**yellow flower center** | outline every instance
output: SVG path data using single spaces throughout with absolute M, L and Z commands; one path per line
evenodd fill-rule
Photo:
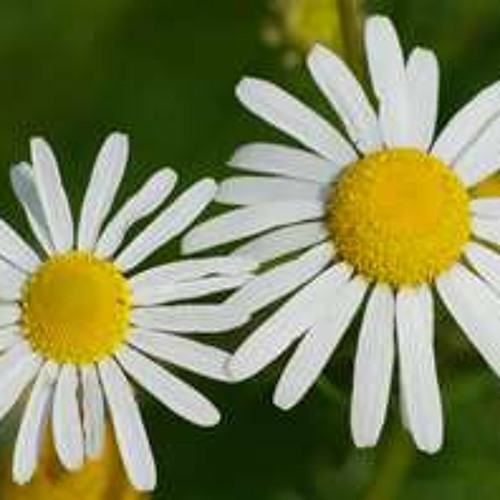
M 414 285 L 431 281 L 438 275 L 449 268 L 460 256 L 463 247 L 470 235 L 469 197 L 466 190 L 455 173 L 438 159 L 413 149 L 402 148 L 373 153 L 350 165 L 332 187 L 327 222 L 333 242 L 341 258 L 348 262 L 359 272 L 371 280 L 396 285 Z
M 87 253 L 74 251 L 53 257 L 41 266 L 28 282 L 23 293 L 22 310 L 22 322 L 24 333 L 34 350 L 49 358 L 62 363 L 84 364 L 97 361 L 110 354 L 123 342 L 127 335 L 131 298 L 131 293 L 127 281 L 118 269 L 110 262 L 99 259 Z

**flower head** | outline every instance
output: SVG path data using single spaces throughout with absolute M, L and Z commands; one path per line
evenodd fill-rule
M 220 349 L 187 338 L 190 333 L 211 333 L 225 331 L 245 321 L 246 317 L 230 305 L 190 304 L 192 299 L 236 288 L 248 280 L 253 265 L 247 258 L 221 257 L 171 262 L 147 269 L 137 269 L 151 254 L 183 232 L 201 213 L 214 196 L 215 184 L 210 178 L 199 181 L 160 211 L 130 242 L 124 243 L 128 230 L 161 207 L 175 188 L 177 177 L 172 169 L 159 170 L 109 219 L 109 213 L 124 173 L 128 157 L 128 138 L 116 133 L 109 136 L 98 154 L 76 228 L 54 154 L 42 138 L 31 141 L 31 164 L 23 163 L 12 168 L 12 184 L 41 248 L 30 247 L 7 222 L 0 220 L 0 346 L 0 418 L 10 410 L 27 387 L 34 381 L 17 437 L 13 461 L 14 481 L 28 483 L 34 472 L 46 423 L 50 419 L 57 456 L 64 467 L 73 471 L 81 468 L 85 459 L 99 457 L 104 445 L 104 412 L 107 404 L 126 471 L 136 489 L 151 490 L 156 482 L 155 462 L 128 375 L 175 413 L 197 425 L 212 426 L 220 420 L 219 412 L 211 402 L 160 364 L 165 362 L 217 380 L 228 380 L 224 368 L 229 355 Z
M 500 198 L 476 198 L 472 188 L 500 168 L 500 83 L 486 88 L 455 115 L 435 138 L 438 103 L 439 73 L 436 56 L 427 49 L 415 48 L 406 59 L 391 20 L 379 16 L 368 19 L 364 34 L 372 87 L 378 104 L 377 112 L 346 64 L 324 46 L 316 45 L 307 58 L 312 76 L 344 125 L 345 135 L 297 99 L 270 82 L 245 77 L 235 90 L 239 99 L 251 111 L 301 143 L 306 149 L 277 144 L 255 143 L 239 147 L 229 164 L 250 174 L 223 181 L 218 193 L 218 201 L 239 207 L 194 228 L 183 240 L 184 251 L 189 253 L 244 238 L 249 240 L 235 251 L 235 255 L 252 255 L 262 263 L 280 260 L 234 294 L 227 302 L 253 313 L 282 298 L 290 298 L 245 341 L 228 365 L 235 379 L 251 377 L 296 343 L 297 347 L 282 374 L 274 395 L 274 403 L 284 409 L 292 408 L 313 385 L 358 312 L 363 313 L 355 361 L 351 419 L 354 440 L 360 447 L 376 444 L 385 419 L 396 353 L 399 366 L 399 384 L 404 418 L 419 448 L 430 453 L 440 449 L 443 437 L 443 416 L 434 352 L 434 305 L 437 295 L 489 365 L 500 375 L 500 256 L 490 243 L 500 244 Z

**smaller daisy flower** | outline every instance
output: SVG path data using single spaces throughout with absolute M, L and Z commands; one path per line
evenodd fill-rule
M 312 387 L 358 312 L 363 313 L 354 367 L 351 426 L 355 443 L 359 446 L 375 445 L 385 420 L 396 354 L 399 362 L 399 385 L 404 419 L 419 449 L 432 453 L 440 448 L 443 438 L 443 416 L 434 351 L 434 305 L 437 295 L 494 372 L 500 373 L 500 256 L 494 246 L 500 244 L 500 198 L 476 199 L 472 188 L 500 168 L 500 83 L 489 86 L 459 111 L 434 141 L 438 102 L 439 74 L 437 58 L 430 50 L 415 48 L 406 60 L 393 25 L 386 17 L 372 17 L 366 22 L 365 41 L 372 85 L 379 107 L 377 112 L 347 66 L 332 52 L 318 44 L 309 54 L 308 63 L 312 76 L 342 121 L 348 139 L 303 103 L 269 82 L 246 77 L 237 87 L 237 96 L 248 109 L 303 144 L 307 149 L 268 143 L 249 144 L 237 150 L 229 165 L 256 174 L 228 179 L 221 184 L 217 200 L 239 207 L 194 228 L 182 242 L 186 254 L 245 238 L 249 239 L 234 255 L 251 255 L 264 264 L 279 260 L 229 298 L 228 303 L 254 313 L 284 297 L 289 300 L 248 337 L 228 365 L 236 380 L 254 376 L 293 345 L 297 347 L 281 376 L 274 395 L 274 403 L 285 410 L 295 406 Z
M 83 466 L 85 457 L 94 458 L 101 454 L 104 443 L 106 403 L 109 411 L 124 465 L 132 483 L 138 490 L 150 490 L 156 485 L 156 468 L 151 448 L 128 375 L 172 411 L 196 425 L 213 426 L 220 420 L 219 412 L 209 400 L 162 366 L 163 362 L 218 380 L 227 380 L 224 368 L 228 355 L 224 351 L 188 338 L 189 334 L 214 333 L 232 329 L 247 318 L 231 305 L 191 304 L 190 300 L 239 287 L 250 278 L 252 263 L 246 258 L 220 257 L 172 262 L 145 270 L 137 269 L 151 254 L 183 232 L 199 215 L 212 200 L 216 187 L 211 179 L 201 180 L 160 211 L 129 243 L 123 244 L 128 230 L 160 207 L 174 190 L 178 177 L 172 169 L 159 170 L 108 220 L 111 207 L 125 171 L 128 155 L 128 138 L 116 133 L 109 136 L 98 154 L 84 199 L 76 232 L 54 153 L 44 140 L 37 138 L 31 141 L 31 164 L 23 163 L 12 168 L 13 188 L 26 213 L 30 225 L 43 251 L 32 249 L 6 221 L 0 221 L 0 342 L 0 418 L 4 417 L 32 381 L 33 385 L 21 422 L 14 450 L 13 479 L 20 484 L 28 482 L 34 473 L 47 420 L 51 420 L 54 444 L 60 461 L 66 469 L 76 470 Z

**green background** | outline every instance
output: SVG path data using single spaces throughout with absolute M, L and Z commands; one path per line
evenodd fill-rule
M 180 172 L 183 187 L 203 176 L 225 177 L 224 162 L 239 143 L 279 136 L 250 116 L 235 102 L 233 89 L 240 76 L 249 74 L 272 79 L 326 109 L 303 68 L 285 69 L 281 52 L 262 43 L 262 28 L 270 9 L 263 0 L 84 0 L 78 1 L 60 0 L 7 0 L 0 3 L 0 207 L 5 217 L 27 228 L 8 188 L 8 168 L 13 162 L 28 159 L 30 135 L 43 135 L 53 143 L 61 163 L 65 182 L 76 208 L 80 203 L 95 153 L 106 133 L 118 129 L 131 135 L 132 157 L 121 198 L 125 197 L 159 166 L 173 166 Z M 285 414 L 272 407 L 270 399 L 279 366 L 270 367 L 259 378 L 237 386 L 227 386 L 187 376 L 217 402 L 224 414 L 223 423 L 213 430 L 201 430 L 179 420 L 149 398 L 143 398 L 145 418 L 159 465 L 159 486 L 154 498 L 177 500 L 239 500 L 420 499 L 500 499 L 500 388 L 497 380 L 479 360 L 449 320 L 443 319 L 438 328 L 439 366 L 447 416 L 446 444 L 442 452 L 431 458 L 416 452 L 400 430 L 398 402 L 394 397 L 382 441 L 377 450 L 356 451 L 349 438 L 348 415 L 355 331 L 350 334 L 336 355 L 327 373 L 337 388 L 332 392 L 316 387 L 296 410 Z M 367 0 L 365 11 L 387 13 L 395 20 L 406 48 L 417 44 L 430 46 L 438 52 L 442 67 L 441 120 L 445 120 L 459 104 L 500 75 L 500 2 L 496 0 Z M 235 346 L 244 332 L 228 335 L 226 346 Z M 156 258 L 174 257 L 178 249 L 174 245 Z

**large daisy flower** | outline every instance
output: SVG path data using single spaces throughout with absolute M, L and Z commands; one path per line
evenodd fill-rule
M 174 171 L 166 168 L 157 172 L 105 223 L 125 170 L 128 154 L 127 136 L 115 133 L 106 140 L 97 157 L 76 230 L 53 151 L 44 140 L 36 138 L 31 141 L 31 164 L 23 163 L 13 167 L 11 174 L 14 189 L 40 247 L 38 251 L 29 246 L 10 225 L 0 219 L 0 347 L 3 353 L 0 359 L 0 418 L 5 416 L 29 385 L 34 381 L 22 418 L 14 450 L 13 473 L 16 482 L 25 483 L 31 478 L 36 465 L 47 422 L 50 418 L 55 449 L 63 466 L 71 470 L 80 469 L 85 459 L 98 456 L 103 448 L 107 405 L 124 465 L 132 483 L 137 489 L 150 490 L 157 480 L 154 459 L 128 375 L 171 410 L 194 424 L 211 427 L 219 421 L 219 412 L 210 401 L 152 359 L 162 361 L 214 379 L 227 380 L 224 368 L 228 355 L 224 351 L 187 338 L 190 333 L 211 333 L 230 329 L 246 320 L 231 305 L 189 304 L 187 300 L 238 287 L 247 280 L 252 266 L 248 259 L 237 257 L 220 257 L 172 262 L 138 272 L 137 267 L 156 250 L 186 229 L 212 200 L 217 186 L 211 179 L 200 180 L 165 208 L 127 244 L 122 245 L 128 229 L 160 207 L 174 189 L 177 177 Z
M 190 253 L 243 238 L 253 237 L 235 251 L 235 255 L 252 255 L 263 264 L 280 259 L 279 265 L 271 266 L 229 298 L 229 302 L 253 313 L 289 294 L 294 294 L 241 345 L 228 366 L 236 380 L 250 377 L 277 358 L 298 340 L 296 350 L 284 369 L 274 394 L 274 403 L 285 410 L 295 405 L 315 382 L 359 310 L 362 318 L 354 369 L 351 425 L 355 443 L 360 446 L 375 445 L 385 418 L 396 351 L 399 365 L 399 383 L 404 419 L 419 449 L 434 453 L 443 443 L 443 420 L 434 353 L 434 312 L 437 295 L 475 347 L 496 372 L 500 373 L 500 257 L 490 243 L 500 243 L 500 199 L 474 199 L 470 189 L 500 167 L 500 83 L 487 88 L 459 111 L 434 140 L 438 97 L 438 64 L 433 53 L 417 47 L 405 61 L 395 29 L 388 19 L 374 16 L 366 22 L 365 39 L 371 81 L 378 104 L 378 113 L 349 69 L 334 53 L 317 45 L 307 57 L 311 74 L 344 125 L 348 139 L 324 119 L 296 99 L 270 82 L 245 77 L 237 86 L 237 96 L 250 111 L 290 135 L 308 149 L 268 143 L 254 143 L 240 147 L 230 161 L 230 165 L 253 174 L 228 179 L 219 187 L 218 201 L 239 207 L 194 228 L 183 240 L 184 251 Z

